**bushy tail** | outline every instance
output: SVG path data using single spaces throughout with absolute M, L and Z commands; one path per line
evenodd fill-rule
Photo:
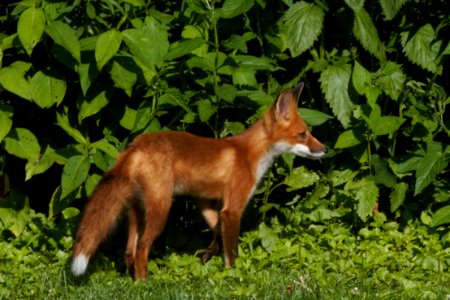
M 78 276 L 82 274 L 86 271 L 89 260 L 95 252 L 100 244 L 105 238 L 118 219 L 127 202 L 130 201 L 133 195 L 133 187 L 127 178 L 123 178 L 118 175 L 110 173 L 105 176 L 97 187 L 87 204 L 78 229 L 76 240 L 72 257 L 71 271 L 74 275 Z

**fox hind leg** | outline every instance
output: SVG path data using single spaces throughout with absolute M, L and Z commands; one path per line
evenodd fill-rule
M 133 272 L 134 264 L 135 261 L 137 244 L 139 236 L 141 233 L 144 221 L 143 212 L 138 206 L 139 205 L 134 205 L 129 209 L 128 214 L 128 222 L 129 226 L 128 231 L 128 240 L 125 255 L 125 259 L 129 272 Z
M 148 254 L 154 242 L 164 229 L 172 203 L 172 195 L 169 193 L 160 192 L 159 195 L 153 194 L 147 191 L 144 196 L 146 205 L 145 220 L 145 226 L 141 236 L 139 236 L 136 245 L 136 254 L 134 260 L 134 275 L 135 279 L 145 279 L 147 271 Z M 166 190 L 170 192 L 170 189 Z
M 214 256 L 220 253 L 220 248 L 219 242 L 220 230 L 220 222 L 218 210 L 218 204 L 217 200 L 199 199 L 198 204 L 203 216 L 207 223 L 210 228 L 213 229 L 213 240 L 207 249 L 202 250 L 198 252 L 198 257 L 200 257 L 203 262 L 207 262 Z

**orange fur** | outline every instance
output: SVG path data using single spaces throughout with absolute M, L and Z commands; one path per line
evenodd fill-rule
M 127 210 L 129 221 L 129 233 L 126 252 L 126 260 L 129 267 L 134 273 L 135 278 L 142 279 L 146 276 L 148 254 L 153 243 L 165 226 L 174 194 L 189 194 L 199 199 L 199 206 L 208 224 L 214 231 L 214 239 L 210 247 L 202 253 L 202 259 L 207 260 L 219 251 L 217 239 L 221 234 L 223 246 L 225 266 L 231 267 L 237 255 L 237 248 L 241 216 L 257 184 L 275 157 L 284 152 L 290 152 L 304 157 L 319 158 L 325 154 L 327 148 L 311 135 L 305 123 L 297 112 L 298 98 L 303 86 L 301 82 L 295 90 L 286 90 L 279 95 L 275 103 L 262 118 L 240 135 L 219 139 L 204 138 L 183 132 L 164 132 L 141 135 L 120 155 L 115 165 L 104 177 L 94 192 L 85 209 L 78 231 L 73 254 L 72 272 L 77 275 L 84 272 L 90 259 L 121 213 Z M 222 209 L 218 211 L 218 201 L 222 201 Z

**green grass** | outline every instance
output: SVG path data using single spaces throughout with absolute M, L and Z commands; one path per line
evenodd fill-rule
M 240 257 L 233 268 L 224 270 L 221 258 L 216 257 L 206 264 L 202 264 L 193 254 L 182 254 L 175 251 L 158 258 L 151 257 L 148 266 L 148 279 L 142 282 L 135 282 L 123 271 L 123 264 L 117 255 L 108 258 L 101 254 L 90 264 L 87 275 L 80 278 L 73 278 L 68 271 L 69 253 L 61 250 L 34 251 L 27 247 L 18 247 L 6 242 L 0 242 L 0 299 L 223 299 L 441 299 L 446 300 L 450 298 L 449 248 L 444 246 L 436 233 L 430 233 L 422 226 L 409 227 L 401 231 L 397 229 L 369 228 L 354 236 L 341 226 L 301 231 L 296 231 L 296 235 L 288 235 L 295 230 L 288 227 L 278 228 L 276 224 L 270 226 L 260 226 L 259 230 L 243 233 L 241 241 Z

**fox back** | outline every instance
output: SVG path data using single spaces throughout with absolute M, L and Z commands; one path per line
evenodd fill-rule
M 143 279 L 146 275 L 148 254 L 153 243 L 165 227 L 172 201 L 173 196 L 177 194 L 188 194 L 197 198 L 199 207 L 208 225 L 214 230 L 214 240 L 207 249 L 201 252 L 202 259 L 206 261 L 219 252 L 218 236 L 222 237 L 225 266 L 230 267 L 237 256 L 237 244 L 240 228 L 240 218 L 259 181 L 276 157 L 283 153 L 291 153 L 308 158 L 321 158 L 326 152 L 326 147 L 311 135 L 306 124 L 297 111 L 298 99 L 303 87 L 302 82 L 293 90 L 285 90 L 278 96 L 276 101 L 261 119 L 240 135 L 219 139 L 205 138 L 182 132 L 162 132 L 141 135 L 121 154 L 113 168 L 105 174 L 87 204 L 80 223 L 73 254 L 72 271 L 76 276 L 85 272 L 88 262 L 115 223 L 119 216 L 124 212 L 128 213 L 129 231 L 126 252 L 126 263 L 136 279 Z

